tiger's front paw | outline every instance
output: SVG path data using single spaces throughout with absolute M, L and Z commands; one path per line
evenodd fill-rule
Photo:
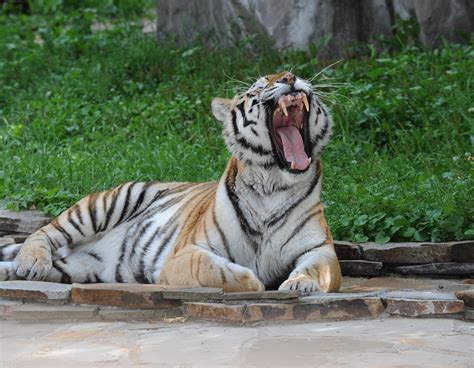
M 298 290 L 302 292 L 309 292 L 322 291 L 320 286 L 318 280 L 317 280 L 305 275 L 298 275 L 294 277 L 291 277 L 284 282 L 280 285 L 279 290 Z
M 223 288 L 226 291 L 232 292 L 243 291 L 264 291 L 265 287 L 263 284 L 251 270 L 247 268 L 230 262 L 227 266 L 227 270 L 230 275 L 224 283 Z
M 29 280 L 42 280 L 47 277 L 52 267 L 52 260 L 51 251 L 46 247 L 38 246 L 38 244 L 30 244 L 26 243 L 20 250 L 14 261 L 14 269 L 17 276 Z

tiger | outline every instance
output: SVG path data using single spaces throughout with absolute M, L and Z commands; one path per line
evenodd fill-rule
M 231 156 L 219 182 L 190 183 L 129 182 L 112 189 L 92 194 L 84 198 L 28 237 L 23 244 L 5 244 L 0 249 L 0 280 L 22 279 L 65 283 L 139 283 L 169 285 L 179 287 L 215 287 L 227 292 L 275 290 L 298 290 L 302 292 L 338 292 L 342 284 L 341 272 L 331 232 L 324 216 L 324 207 L 321 199 L 322 177 L 321 153 L 329 140 L 333 125 L 329 110 L 322 102 L 312 84 L 288 71 L 259 77 L 245 92 L 230 99 L 216 97 L 212 99 L 211 108 L 214 117 L 222 123 L 224 139 Z

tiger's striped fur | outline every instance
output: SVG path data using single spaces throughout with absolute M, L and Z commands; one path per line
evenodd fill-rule
M 310 83 L 286 72 L 261 78 L 245 93 L 230 100 L 215 98 L 212 104 L 213 113 L 224 125 L 224 136 L 232 156 L 219 182 L 201 183 L 146 183 L 130 182 L 110 190 L 89 195 L 29 237 L 23 245 L 5 245 L 0 248 L 0 279 L 22 278 L 66 283 L 77 282 L 104 282 L 155 283 L 195 287 L 201 286 L 220 287 L 227 291 L 262 290 L 266 288 L 335 291 L 341 288 L 341 274 L 330 231 L 324 217 L 324 210 L 320 199 L 322 171 L 319 155 L 329 139 L 332 123 L 327 109 L 314 94 Z M 269 135 L 270 102 L 274 103 L 279 96 L 295 90 L 304 92 L 309 100 L 307 144 L 311 160 L 308 168 L 300 172 L 289 171 L 276 157 L 274 143 Z

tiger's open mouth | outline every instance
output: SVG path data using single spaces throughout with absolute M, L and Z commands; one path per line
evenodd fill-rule
M 301 91 L 298 91 L 280 96 L 276 104 L 273 105 L 269 130 L 280 166 L 287 169 L 291 172 L 301 172 L 306 170 L 309 166 L 311 162 L 311 156 L 308 121 L 310 108 L 307 95 Z

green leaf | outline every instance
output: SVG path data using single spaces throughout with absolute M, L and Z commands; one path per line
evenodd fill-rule
M 364 243 L 368 241 L 369 239 L 368 237 L 362 234 L 356 234 L 354 238 L 355 241 L 357 242 Z
M 384 233 L 377 233 L 375 238 L 375 242 L 380 244 L 384 244 L 390 241 L 390 237 L 385 235 Z
M 416 229 L 412 227 L 407 227 L 409 228 L 406 228 L 400 232 L 400 235 L 406 238 L 410 238 L 415 234 L 416 230 Z

